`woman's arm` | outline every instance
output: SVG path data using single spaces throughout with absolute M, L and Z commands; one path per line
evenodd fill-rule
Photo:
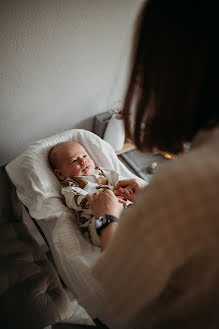
M 87 195 L 87 198 L 89 202 L 91 210 L 95 218 L 99 218 L 101 216 L 105 214 L 114 216 L 118 218 L 119 218 L 121 213 L 123 209 L 123 205 L 120 201 L 111 190 L 107 190 L 99 193 L 95 193 L 94 195 Z M 117 228 L 118 223 L 114 222 L 109 224 L 106 228 L 102 230 L 101 235 L 101 251 L 105 250 L 112 238 Z
M 113 236 L 117 229 L 118 223 L 116 222 L 111 222 L 106 228 L 101 231 L 101 250 L 104 251 L 107 247 L 112 239 Z
M 199 285 L 200 290 L 194 290 L 201 272 L 199 268 L 194 267 L 194 276 L 189 276 L 191 263 L 196 260 L 196 255 L 200 257 L 201 251 L 213 244 L 218 245 L 218 233 L 219 229 L 218 218 L 218 206 L 216 201 L 217 195 L 211 186 L 215 186 L 214 175 L 203 175 L 203 166 L 194 156 L 194 163 L 188 158 L 189 163 L 182 163 L 182 157 L 175 166 L 170 165 L 162 167 L 153 178 L 146 191 L 140 194 L 134 206 L 123 212 L 118 227 L 113 235 L 113 239 L 95 265 L 93 269 L 94 276 L 101 284 L 104 292 L 102 301 L 111 312 L 111 317 L 120 321 L 125 328 L 134 320 L 136 324 L 130 327 L 138 327 L 136 323 L 140 318 L 140 311 L 142 318 L 142 328 L 146 322 L 148 328 L 155 327 L 154 322 L 156 318 L 156 327 L 163 327 L 162 315 L 166 314 L 168 319 L 174 319 L 174 307 L 170 309 L 165 297 L 169 295 L 169 280 L 176 274 L 176 280 L 173 292 L 178 291 L 184 293 L 189 297 L 194 296 L 192 303 L 185 304 L 181 294 L 173 294 L 172 306 L 182 302 L 180 316 L 185 317 L 185 313 L 190 314 L 191 305 L 195 305 L 201 309 L 203 305 L 197 305 L 203 301 L 198 296 L 198 291 L 203 292 L 205 285 Z M 188 271 L 184 273 L 184 263 L 188 266 Z M 208 276 L 208 268 L 206 266 L 206 279 Z M 199 186 L 205 186 L 204 190 Z M 163 300 L 159 296 L 164 296 Z

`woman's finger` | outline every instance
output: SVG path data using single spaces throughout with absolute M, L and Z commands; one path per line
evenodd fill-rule
M 115 189 L 117 190 L 121 187 L 125 187 L 129 185 L 130 180 L 121 180 L 123 181 L 119 181 L 116 186 Z
M 133 189 L 131 185 L 128 185 L 127 188 L 129 191 L 133 191 Z
M 130 194 L 129 190 L 127 189 L 125 189 L 124 192 L 128 197 Z

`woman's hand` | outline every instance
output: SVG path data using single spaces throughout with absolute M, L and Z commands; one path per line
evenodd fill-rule
M 138 180 L 134 178 L 129 180 L 123 180 L 119 181 L 114 190 L 114 194 L 117 196 L 121 196 L 125 199 L 127 199 L 133 202 L 135 201 L 137 193 L 146 186 Z
M 92 195 L 90 194 L 87 195 L 87 198 L 90 205 L 91 210 L 96 219 L 105 214 L 107 214 L 112 215 L 118 218 L 119 218 L 121 213 L 123 209 L 123 204 L 122 199 L 120 203 L 120 199 L 116 197 L 113 191 L 107 189 L 103 192 L 96 193 Z

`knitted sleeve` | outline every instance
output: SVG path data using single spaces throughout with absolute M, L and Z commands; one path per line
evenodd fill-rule
M 219 171 L 214 164 L 209 163 L 208 168 L 214 165 L 213 174 L 207 176 L 202 174 L 207 163 L 200 162 L 199 157 L 190 155 L 180 160 L 163 166 L 152 179 L 150 184 L 139 197 L 135 205 L 130 209 L 125 210 L 122 216 L 117 230 L 109 246 L 99 259 L 93 269 L 93 275 L 101 283 L 104 293 L 104 298 L 113 316 L 122 323 L 129 322 L 136 318 L 141 310 L 146 308 L 160 296 L 167 284 L 169 279 L 174 271 L 185 263 L 202 249 L 218 240 L 219 228 L 219 209 L 217 200 L 219 188 L 215 181 L 219 182 Z

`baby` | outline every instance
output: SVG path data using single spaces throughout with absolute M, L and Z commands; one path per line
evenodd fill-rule
M 96 219 L 92 215 L 86 195 L 107 190 L 108 189 L 113 190 L 119 181 L 125 179 L 113 170 L 103 169 L 95 166 L 93 159 L 88 154 L 81 144 L 74 142 L 64 142 L 58 144 L 52 148 L 49 154 L 49 161 L 54 172 L 61 182 L 61 194 L 64 196 L 66 204 L 70 209 L 74 209 L 76 212 L 77 223 L 82 233 L 96 246 L 100 246 L 100 238 L 96 231 L 95 224 Z M 127 198 L 121 197 L 119 189 L 115 191 L 115 194 L 118 198 L 118 202 L 121 202 L 127 205 L 131 203 L 128 199 L 133 192 L 131 186 L 128 186 L 125 191 Z

